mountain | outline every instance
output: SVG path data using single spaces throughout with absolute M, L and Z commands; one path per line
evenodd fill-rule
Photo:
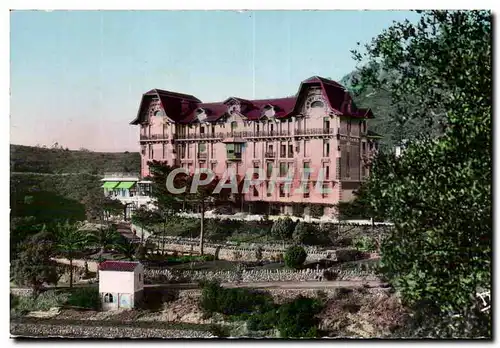
M 66 173 L 95 174 L 95 175 L 102 174 L 106 172 L 133 172 L 138 174 L 140 171 L 140 154 L 137 152 L 95 152 L 84 150 L 77 151 L 60 148 L 45 148 L 10 144 L 10 156 L 11 172 L 22 172 L 55 174 Z

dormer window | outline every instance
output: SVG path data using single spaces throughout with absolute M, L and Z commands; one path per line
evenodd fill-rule
M 228 111 L 229 114 L 238 113 L 241 111 L 240 105 L 238 104 L 234 104 L 229 106 Z
M 205 121 L 207 117 L 206 112 L 203 108 L 199 108 L 195 110 L 195 112 L 196 116 L 199 122 L 203 122 Z
M 312 102 L 310 107 L 313 108 L 324 108 L 324 103 L 322 101 L 318 100 L 313 102 Z
M 262 110 L 262 115 L 263 117 L 272 118 L 275 116 L 275 109 L 273 105 L 268 104 L 264 106 Z
M 162 117 L 166 115 L 165 114 L 163 110 L 162 109 L 158 109 L 160 110 L 155 111 L 154 116 Z

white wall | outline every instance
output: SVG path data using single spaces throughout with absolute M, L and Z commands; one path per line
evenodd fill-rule
M 134 272 L 112 271 L 99 271 L 99 293 L 127 293 L 132 294 L 135 292 L 134 285 L 134 278 L 135 274 Z
M 144 266 L 141 264 L 139 264 L 136 269 L 135 272 L 134 276 L 135 280 L 135 289 L 134 287 L 135 292 L 140 291 L 144 289 Z M 140 281 L 139 278 L 139 274 L 140 276 Z

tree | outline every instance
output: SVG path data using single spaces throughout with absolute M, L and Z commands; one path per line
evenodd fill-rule
M 134 243 L 128 239 L 124 237 L 122 237 L 120 242 L 116 245 L 116 249 L 119 253 L 123 255 L 125 259 L 132 261 L 133 261 L 136 255 L 136 251 L 138 247 L 138 244 Z
M 408 122 L 426 122 L 430 125 L 439 125 L 442 131 L 435 134 L 419 134 L 411 140 L 402 157 L 382 153 L 374 160 L 367 188 L 366 198 L 375 213 L 386 217 L 395 224 L 395 230 L 382 244 L 382 266 L 388 277 L 407 303 L 425 314 L 423 335 L 443 337 L 466 337 L 491 336 L 491 320 L 489 312 L 478 312 L 475 297 L 477 291 L 490 288 L 491 281 L 492 237 L 491 192 L 491 120 L 492 116 L 491 45 L 491 13 L 487 11 L 424 11 L 418 24 L 406 22 L 396 23 L 377 37 L 367 46 L 364 54 L 356 53 L 356 58 L 370 62 L 361 68 L 358 84 L 362 90 L 370 85 L 387 88 L 400 116 L 394 118 L 403 126 Z M 392 71 L 398 78 L 392 83 L 381 77 L 380 71 Z
M 213 177 L 208 183 L 202 185 L 198 185 L 194 193 L 191 192 L 191 188 L 194 182 L 194 176 L 181 173 L 175 176 L 173 182 L 174 189 L 186 188 L 184 192 L 179 194 L 175 194 L 168 189 L 166 183 L 167 178 L 171 172 L 177 168 L 158 161 L 151 161 L 149 165 L 153 185 L 152 196 L 154 197 L 158 211 L 164 218 L 165 224 L 168 217 L 181 211 L 185 202 L 189 202 L 198 204 L 201 211 L 200 238 L 200 254 L 204 255 L 204 228 L 205 212 L 207 204 L 216 204 L 227 199 L 228 193 L 228 189 L 223 189 L 218 193 L 213 192 L 221 180 L 217 177 Z M 204 181 L 208 180 L 207 173 L 200 173 L 199 179 Z
M 315 234 L 313 230 L 313 226 L 305 222 L 301 221 L 296 224 L 292 237 L 295 243 L 300 244 L 314 244 L 316 240 L 315 239 Z
M 280 239 L 283 241 L 291 239 L 293 233 L 295 228 L 295 224 L 293 220 L 289 217 L 284 217 L 286 218 L 282 218 L 275 220 L 271 229 L 271 233 L 275 238 Z
M 117 231 L 116 227 L 113 224 L 102 227 L 102 226 L 96 231 L 91 232 L 86 234 L 86 241 L 91 245 L 95 247 L 99 248 L 99 257 L 102 257 L 104 253 L 118 245 L 122 237 Z
M 55 250 L 54 239 L 52 235 L 44 230 L 28 238 L 27 242 L 22 246 L 22 250 L 19 254 L 18 258 L 12 262 L 12 274 L 15 282 L 20 285 L 24 285 L 28 286 L 32 289 L 35 296 L 39 294 L 43 287 L 43 283 L 56 284 L 58 279 L 57 268 L 57 264 L 51 260 Z
M 59 223 L 56 225 L 54 230 L 56 238 L 56 250 L 69 260 L 70 276 L 70 283 L 69 285 L 71 289 L 73 285 L 73 260 L 81 255 L 83 248 L 87 245 L 87 240 L 84 233 L 79 229 L 81 228 L 80 224 L 76 223 L 71 224 L 68 221 L 64 223 Z
M 304 248 L 300 246 L 293 246 L 289 248 L 288 248 L 285 253 L 285 265 L 288 267 L 297 269 L 301 267 L 304 263 L 307 257 L 307 254 Z

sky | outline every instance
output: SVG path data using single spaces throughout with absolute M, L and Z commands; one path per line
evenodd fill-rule
M 10 110 L 11 144 L 51 146 L 55 143 L 71 149 L 84 148 L 97 151 L 139 151 L 138 126 L 128 125 L 135 118 L 142 94 L 154 88 L 158 88 L 193 95 L 205 102 L 222 101 L 233 95 L 247 99 L 258 99 L 290 96 L 297 92 L 300 82 L 315 75 L 339 80 L 357 66 L 349 50 L 356 49 L 356 42 L 367 43 L 395 20 L 414 19 L 419 15 L 405 11 L 339 11 L 52 11 L 11 11 L 11 58 L 10 83 L 11 101 Z

